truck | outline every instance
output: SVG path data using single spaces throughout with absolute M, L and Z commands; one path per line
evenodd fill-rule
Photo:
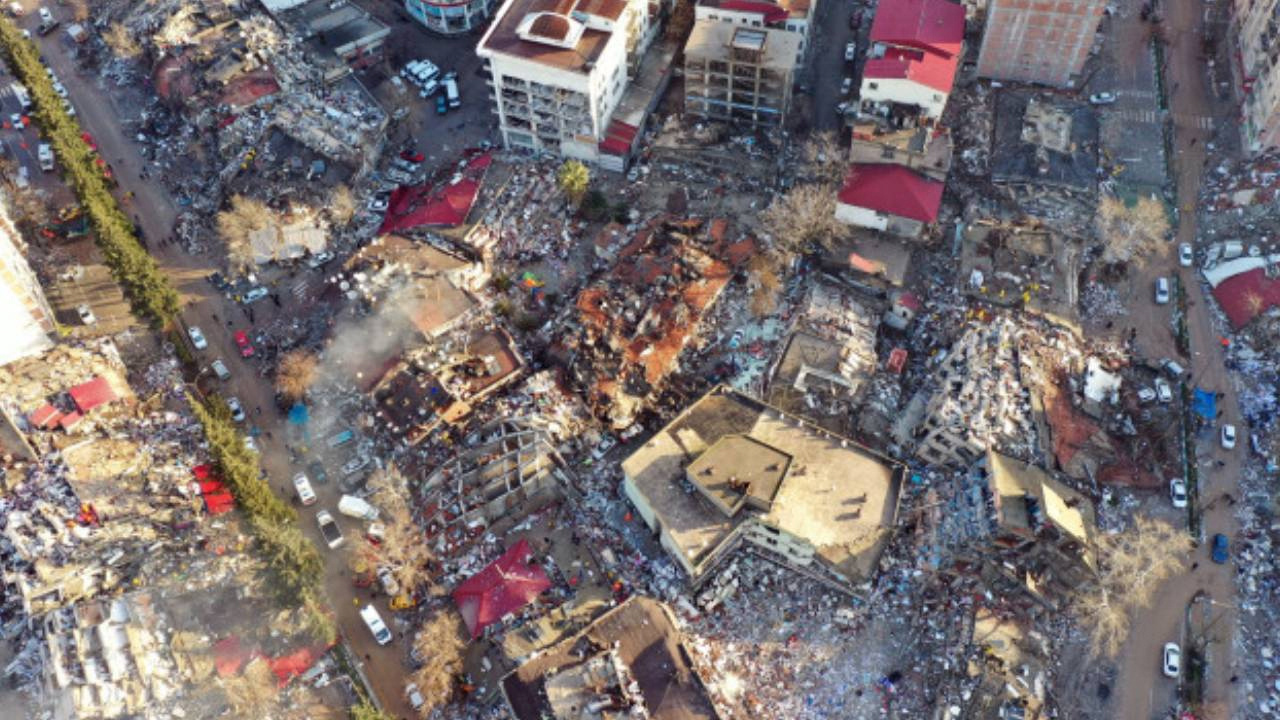
M 54 155 L 50 144 L 46 143 L 39 143 L 37 150 L 37 154 L 39 163 L 42 170 L 47 172 L 54 170 Z
M 365 520 L 372 521 L 377 520 L 379 516 L 379 510 L 366 501 L 360 498 L 350 495 L 344 495 L 339 499 L 338 510 L 342 514 Z

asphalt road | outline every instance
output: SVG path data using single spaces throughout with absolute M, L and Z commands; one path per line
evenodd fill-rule
M 835 2 L 823 2 L 818 4 L 813 24 L 813 48 L 806 82 L 809 88 L 809 97 L 812 103 L 810 121 L 813 131 L 838 130 L 841 124 L 835 109 L 838 103 L 856 97 L 857 91 L 856 83 L 850 94 L 841 95 L 841 82 L 846 77 L 855 77 L 855 64 L 844 60 L 845 44 L 856 36 L 849 26 L 850 14 L 857 8 L 863 15 L 863 30 L 867 29 L 874 10 L 866 7 L 863 3 Z M 860 42 L 857 50 L 859 61 L 865 55 L 866 47 L 864 42 Z
M 1201 58 L 1202 6 L 1198 0 L 1168 0 L 1162 3 L 1167 42 L 1165 79 L 1171 90 L 1171 108 L 1175 121 L 1173 165 L 1177 180 L 1180 217 L 1176 238 L 1157 259 L 1145 266 L 1135 282 L 1141 288 L 1151 288 L 1155 275 L 1176 273 L 1188 289 L 1188 320 L 1194 356 L 1186 363 L 1197 387 L 1224 393 L 1222 422 L 1232 422 L 1243 432 L 1236 394 L 1225 367 L 1217 335 L 1210 321 L 1210 299 L 1203 293 L 1197 269 L 1176 266 L 1176 243 L 1195 243 L 1197 234 L 1195 209 L 1204 161 L 1204 147 L 1212 135 L 1202 118 L 1230 112 L 1230 108 L 1215 108 L 1204 73 L 1205 61 Z M 1235 593 L 1233 564 L 1217 565 L 1209 561 L 1207 543 L 1196 550 L 1192 559 L 1199 564 L 1194 570 L 1170 580 L 1157 594 L 1154 606 L 1136 614 L 1133 632 L 1120 657 L 1120 693 L 1114 717 L 1125 720 L 1166 717 L 1175 687 L 1159 674 L 1160 648 L 1166 642 L 1184 640 L 1186 608 L 1197 591 L 1205 589 L 1226 615 L 1219 623 L 1224 641 L 1210 643 L 1207 700 L 1234 708 L 1230 682 Z M 1198 442 L 1201 473 L 1200 497 L 1206 502 L 1225 493 L 1238 494 L 1238 483 L 1248 444 L 1242 441 L 1232 452 L 1219 448 L 1216 432 Z M 1167 311 L 1146 300 L 1134 302 L 1128 322 L 1139 329 L 1138 348 L 1148 357 L 1174 356 Z M 1213 503 L 1204 515 L 1204 538 L 1220 532 L 1234 539 L 1239 528 L 1227 503 Z M 1216 459 L 1226 462 L 1223 468 L 1214 467 Z M 1135 12 L 1130 19 L 1139 23 Z
M 164 245 L 154 241 L 170 235 L 178 210 L 173 200 L 161 185 L 142 180 L 139 173 L 149 163 L 138 154 L 138 147 L 121 128 L 121 117 L 110 94 L 97 86 L 96 77 L 80 72 L 64 34 L 58 31 L 39 39 L 44 56 L 69 91 L 83 127 L 94 136 L 104 157 L 114 166 L 121 193 L 132 191 L 136 196 L 123 206 L 126 212 L 135 217 L 152 241 L 150 251 L 182 295 L 184 322 L 202 328 L 210 348 L 197 354 L 203 364 L 221 356 L 233 373 L 224 394 L 239 397 L 250 416 L 249 421 L 264 432 L 259 439 L 263 465 L 275 490 L 285 499 L 293 499 L 292 475 L 304 468 L 292 466 L 284 442 L 283 418 L 274 411 L 273 388 L 258 360 L 240 358 L 231 336 L 235 329 L 249 329 L 239 309 L 202 279 L 209 273 L 223 268 L 219 256 L 189 256 L 175 245 Z M 330 551 L 322 542 L 314 518 L 316 510 L 328 507 L 343 528 L 349 546 L 360 541 L 360 532 L 353 520 L 335 512 L 340 492 L 335 481 L 315 487 L 320 503 L 300 512 L 301 530 L 318 545 L 327 562 L 325 588 L 341 629 L 385 709 L 398 717 L 414 717 L 402 694 L 406 676 L 404 639 L 398 638 L 387 646 L 378 647 L 358 615 L 358 607 L 371 601 L 369 591 L 360 592 L 353 586 L 345 551 Z M 275 308 L 269 300 L 257 303 L 255 313 L 264 320 L 279 314 L 298 314 L 310 310 L 290 293 L 282 291 L 283 308 Z M 380 611 L 393 630 L 397 629 L 384 600 L 377 601 Z M 49 6 L 58 18 L 68 11 L 62 6 Z M 20 21 L 24 27 L 33 26 L 36 20 L 29 15 Z

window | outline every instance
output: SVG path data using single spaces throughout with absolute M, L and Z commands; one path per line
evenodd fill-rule
M 877 90 L 878 88 L 878 83 L 874 82 L 870 82 L 869 84 L 868 82 L 868 88 L 872 90 Z

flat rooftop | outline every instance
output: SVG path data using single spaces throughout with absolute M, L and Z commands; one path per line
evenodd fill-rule
M 703 493 L 731 517 L 746 503 L 765 510 L 770 508 L 792 459 L 785 453 L 749 437 L 737 435 L 729 435 L 722 438 L 689 465 L 687 473 L 689 480 Z
M 718 20 L 697 20 L 684 49 L 686 58 L 698 58 L 717 59 L 728 57 L 733 49 L 760 52 L 762 57 L 754 64 L 764 67 L 781 71 L 791 71 L 795 67 L 800 45 L 800 34 L 780 29 L 768 28 L 749 28 Z
M 517 31 L 528 16 L 544 13 L 569 19 L 574 12 L 583 13 L 607 20 L 617 20 L 627 6 L 626 0 L 507 0 L 500 9 L 496 18 L 478 47 L 480 53 L 504 54 L 564 70 L 588 73 L 599 59 L 612 35 L 611 31 L 586 28 L 573 47 L 564 47 L 553 42 L 542 42 L 522 38 Z M 548 35 L 548 41 L 556 39 Z
M 826 432 L 729 388 L 718 388 L 705 395 L 623 462 L 623 471 L 648 502 L 662 526 L 695 567 L 727 537 L 737 525 L 752 517 L 810 543 L 818 556 L 846 577 L 866 578 L 874 572 L 887 533 L 895 523 L 901 465 L 847 439 Z M 683 484 L 686 466 L 695 467 L 699 458 L 722 438 L 735 435 L 749 438 L 790 457 L 790 464 L 768 511 L 759 512 L 746 509 L 729 518 L 698 493 L 687 492 Z
M 541 720 L 549 717 L 594 718 L 614 716 L 586 711 L 563 715 L 555 712 L 573 707 L 564 695 L 580 695 L 572 691 L 588 674 L 605 680 L 613 672 L 602 672 L 600 658 L 612 648 L 617 663 L 638 685 L 638 700 L 647 711 L 649 720 L 718 720 L 719 716 L 708 698 L 700 680 L 690 665 L 688 651 L 682 647 L 680 634 L 665 606 L 648 597 L 634 596 L 625 603 L 602 616 L 580 633 L 553 646 L 503 678 L 502 689 L 517 720 Z M 620 712 L 618 716 L 635 716 Z

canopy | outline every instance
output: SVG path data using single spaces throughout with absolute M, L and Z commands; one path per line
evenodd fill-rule
M 527 540 L 522 539 L 497 560 L 458 586 L 452 596 L 473 638 L 479 637 L 488 626 L 500 620 L 503 616 L 520 609 L 531 602 L 543 591 L 552 586 L 541 566 L 530 564 L 532 552 Z
M 1194 392 L 1193 403 L 1193 410 L 1199 415 L 1207 420 L 1213 421 L 1217 416 L 1216 401 L 1215 393 L 1197 387 Z

